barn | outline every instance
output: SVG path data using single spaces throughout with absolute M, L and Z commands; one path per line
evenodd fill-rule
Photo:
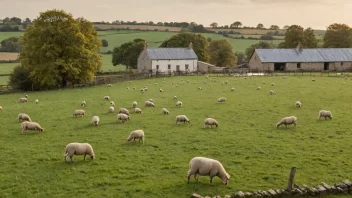
M 191 42 L 188 48 L 159 48 L 149 49 L 146 44 L 144 49 L 141 53 L 138 59 L 137 68 L 138 68 L 138 72 L 143 73 L 148 73 L 165 72 L 167 73 L 176 71 L 187 72 L 192 72 L 197 71 L 197 64 L 198 58 L 192 47 L 192 43 Z
M 349 71 L 352 67 L 352 48 L 319 48 L 303 49 L 303 45 L 299 44 L 296 49 L 256 49 L 252 55 L 249 62 L 249 67 L 251 71 L 256 72 L 264 72 L 287 71 L 289 72 L 294 71 L 314 71 L 318 72 L 331 71 Z

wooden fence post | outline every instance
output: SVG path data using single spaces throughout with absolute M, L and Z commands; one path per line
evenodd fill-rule
M 291 193 L 293 184 L 296 171 L 296 167 L 293 166 L 291 169 L 289 177 L 287 189 L 286 190 L 290 193 Z

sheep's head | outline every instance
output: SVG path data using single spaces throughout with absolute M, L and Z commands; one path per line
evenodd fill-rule
M 226 174 L 222 179 L 223 183 L 226 185 L 228 185 L 230 178 L 230 176 L 227 172 Z
M 44 132 L 44 128 L 40 128 L 39 131 Z
M 215 123 L 215 124 L 217 128 L 219 124 L 217 123 Z
M 91 156 L 91 160 L 94 160 L 95 159 L 95 155 L 94 152 Z

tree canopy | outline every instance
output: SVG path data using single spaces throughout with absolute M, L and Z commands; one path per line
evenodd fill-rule
M 256 28 L 259 29 L 263 29 L 264 27 L 265 26 L 261 23 L 259 23 Z
M 306 48 L 314 48 L 318 47 L 318 42 L 314 34 L 314 32 L 311 28 L 307 28 L 305 31 L 304 28 L 298 25 L 291 25 L 287 30 L 285 34 L 285 40 L 284 42 L 279 44 L 278 47 L 281 48 L 296 48 L 299 43 L 300 43 Z
M 102 43 L 103 48 L 104 47 L 108 47 L 108 41 L 106 39 L 102 39 L 101 41 Z
M 237 58 L 234 53 L 231 45 L 228 40 L 224 39 L 220 40 L 214 40 L 210 42 L 209 48 L 210 60 L 209 62 L 219 67 L 234 67 L 237 62 Z
M 0 51 L 5 52 L 19 52 L 21 51 L 20 38 L 18 37 L 10 37 L 6 39 L 4 39 L 4 40 L 0 42 L 1 46 Z
M 347 48 L 352 47 L 352 30 L 348 25 L 344 24 L 341 24 L 336 23 L 332 24 L 328 27 L 326 32 L 324 36 L 324 44 L 323 46 L 327 48 Z
M 238 28 L 243 25 L 242 24 L 240 21 L 237 21 L 233 23 L 232 22 L 231 27 Z
M 261 41 L 257 43 L 252 45 L 245 50 L 246 59 L 248 62 L 250 58 L 254 52 L 255 49 L 269 49 L 274 48 L 273 44 L 265 41 Z
M 199 60 L 202 61 L 206 62 L 209 60 L 209 56 L 207 48 L 208 46 L 208 42 L 206 38 L 203 36 L 204 35 L 185 32 L 183 32 L 175 35 L 168 39 L 163 42 L 159 47 L 168 47 L 175 48 L 179 47 L 184 48 L 188 47 L 191 41 L 193 45 L 193 49 L 197 55 Z
M 72 15 L 60 10 L 55 9 L 40 13 L 39 17 L 28 27 L 21 39 L 22 51 L 20 58 L 21 63 L 30 73 L 30 78 L 35 84 L 39 84 L 43 88 L 51 88 L 61 86 L 65 86 L 69 81 L 76 83 L 87 82 L 92 80 L 96 71 L 100 69 L 102 63 L 99 51 L 101 43 L 95 30 L 90 22 L 82 18 L 74 19 Z
M 218 27 L 218 23 L 214 22 L 209 25 L 213 28 L 217 28 Z
M 130 67 L 136 69 L 137 67 L 138 62 L 138 58 L 141 53 L 143 50 L 146 43 L 146 41 L 142 39 L 134 39 L 133 41 L 125 43 L 118 47 L 114 47 L 112 57 L 112 62 L 114 66 L 121 64 L 121 65 L 125 65 L 126 67 Z

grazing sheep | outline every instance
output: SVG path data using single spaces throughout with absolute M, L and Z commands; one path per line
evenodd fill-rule
M 133 87 L 131 88 L 135 90 L 136 88 L 137 87 Z
M 38 98 L 37 100 L 36 98 L 35 103 L 38 104 L 39 102 Z
M 274 82 L 273 84 L 272 82 L 271 86 L 275 86 Z
M 312 81 L 315 81 L 315 78 L 312 78 Z
M 149 99 L 149 101 L 154 103 L 153 99 Z
M 0 108 L 1 112 L 3 108 L 2 107 L 1 105 Z
M 160 88 L 159 91 L 162 92 L 163 92 L 163 89 Z
M 107 84 L 107 87 L 112 87 L 112 84 Z
M 129 87 L 125 88 L 128 90 L 131 88 Z
M 177 96 L 174 96 L 174 100 L 177 100 Z
M 110 97 L 108 96 L 104 96 L 104 100 L 108 101 L 109 99 L 110 101 Z
M 148 87 L 144 87 L 144 91 L 148 91 Z
M 214 124 L 217 128 L 219 124 L 218 123 L 215 119 L 211 118 L 206 118 L 204 122 L 204 128 L 207 128 L 209 125 L 212 129 L 212 127 Z
M 331 119 L 333 118 L 332 113 L 329 111 L 324 110 L 320 110 L 319 113 L 318 119 L 319 121 L 321 117 L 324 117 L 326 120 L 327 117 Z
M 296 101 L 295 105 L 296 105 L 297 108 L 300 108 L 302 105 L 300 101 Z
M 134 130 L 136 131 L 132 131 L 127 139 L 127 141 L 129 141 L 133 139 L 135 143 L 137 138 L 138 140 L 139 138 L 139 144 L 142 139 L 142 144 L 144 144 L 144 131 L 142 130 Z
M 179 100 L 176 104 L 176 107 L 182 107 L 183 103 L 180 101 Z
M 233 86 L 231 89 L 232 92 L 236 90 L 235 89 Z
M 82 101 L 81 106 L 81 107 L 85 107 L 86 105 L 86 101 Z
M 28 98 L 28 96 L 29 95 L 25 94 L 25 98 Z
M 139 113 L 142 114 L 142 110 L 140 108 L 136 108 L 134 109 L 135 113 Z
M 117 114 L 117 123 L 120 119 L 124 124 L 125 122 L 126 121 L 130 119 L 130 117 L 128 115 L 124 114 L 120 113 L 122 114 Z
M 132 104 L 132 108 L 136 108 L 137 106 L 137 102 L 135 100 Z
M 295 116 L 290 116 L 288 117 L 284 117 L 281 121 L 276 124 L 277 127 L 281 126 L 283 123 L 286 127 L 287 129 L 287 125 L 295 124 L 294 125 L 294 127 L 296 127 L 297 119 Z
M 169 114 L 169 112 L 166 108 L 162 108 L 162 114 Z
M 27 130 L 38 130 L 42 132 L 44 132 L 44 128 L 42 128 L 39 124 L 35 122 L 26 121 L 21 123 L 22 133 L 23 134 L 25 133 L 26 134 L 28 133 Z
M 128 115 L 129 115 L 129 113 L 128 109 L 124 108 L 120 108 L 118 113 L 122 113 Z
M 222 97 L 218 99 L 218 101 L 219 103 L 227 101 L 226 100 L 226 98 L 224 97 Z
M 274 91 L 272 90 L 269 91 L 270 95 L 274 95 Z
M 259 86 L 258 85 L 257 90 L 260 90 L 262 88 Z
M 143 92 L 145 91 L 144 88 L 141 88 L 140 91 Z
M 201 176 L 210 176 L 210 183 L 212 183 L 212 179 L 216 176 L 220 178 L 225 185 L 227 185 L 229 181 L 230 177 L 230 176 L 226 171 L 223 166 L 219 161 L 212 159 L 204 157 L 194 157 L 190 162 L 189 166 L 189 170 L 187 174 L 188 182 L 189 184 L 190 178 L 193 174 L 196 181 L 198 181 L 197 176 L 198 173 Z
M 21 103 L 28 102 L 28 99 L 26 98 L 20 98 L 19 101 Z
M 115 105 L 114 101 L 110 101 L 110 105 L 112 106 L 116 106 Z
M 179 115 L 177 116 L 176 117 L 176 124 L 178 124 L 180 122 L 184 122 L 185 125 L 186 121 L 188 123 L 190 123 L 190 120 L 185 116 L 187 115 Z
M 66 147 L 65 152 L 65 156 L 64 154 L 65 160 L 66 163 L 67 161 L 67 157 L 70 157 L 71 162 L 73 162 L 72 157 L 75 155 L 84 155 L 84 162 L 87 154 L 88 155 L 91 157 L 91 160 L 94 160 L 95 156 L 94 150 L 93 150 L 92 146 L 88 143 L 69 143 Z
M 100 120 L 98 116 L 95 116 L 92 118 L 92 122 L 94 126 L 98 126 Z
M 206 84 L 207 83 L 204 79 L 203 83 Z
M 202 87 L 198 87 L 198 90 L 202 90 Z
M 112 106 L 110 106 L 108 111 L 109 113 L 113 113 L 114 111 L 114 107 Z
M 73 115 L 73 117 L 78 117 L 79 116 L 84 117 L 85 113 L 85 111 L 81 109 L 80 110 L 76 110 Z
M 262 81 L 263 84 L 265 84 L 265 81 Z
M 32 122 L 31 117 L 30 119 L 29 115 L 22 113 L 21 112 L 18 116 L 18 120 L 21 121 L 27 121 Z
M 154 103 L 149 101 L 145 101 L 145 105 L 143 106 L 148 107 L 155 107 Z

